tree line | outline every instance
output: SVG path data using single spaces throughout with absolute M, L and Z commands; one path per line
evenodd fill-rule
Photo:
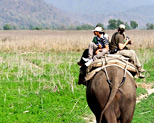
M 25 30 L 23 29 L 32 30 L 40 30 L 44 29 L 53 30 L 91 30 L 95 28 L 95 26 L 88 24 L 83 24 L 79 26 L 72 26 L 74 25 L 68 26 L 61 25 L 59 26 L 55 26 L 55 25 L 47 27 L 39 26 L 28 25 L 30 26 L 28 27 L 20 27 L 14 26 L 10 24 L 6 24 L 3 26 L 3 30 L 14 30 L 21 29 Z M 135 21 L 131 20 L 130 23 L 130 24 L 119 19 L 118 20 L 114 19 L 110 19 L 108 22 L 108 24 L 106 28 L 104 27 L 105 26 L 101 23 L 96 24 L 99 25 L 105 29 L 109 30 L 112 30 L 117 29 L 120 24 L 124 24 L 125 25 L 127 30 L 134 29 L 136 29 L 138 27 L 138 23 Z M 147 23 L 146 25 L 146 29 L 149 30 L 154 30 L 154 24 L 152 23 Z

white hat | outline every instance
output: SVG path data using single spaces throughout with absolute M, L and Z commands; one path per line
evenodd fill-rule
M 93 30 L 91 31 L 103 32 L 104 32 L 102 28 L 103 27 L 97 27 Z
M 119 27 L 121 29 L 125 30 L 125 25 L 124 24 L 120 24 Z

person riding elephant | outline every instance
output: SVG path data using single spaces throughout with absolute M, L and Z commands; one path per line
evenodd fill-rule
M 82 66 L 85 63 L 83 62 L 87 62 L 85 64 L 87 67 L 95 60 L 100 58 L 105 54 L 109 53 L 109 42 L 105 35 L 105 34 L 102 27 L 98 26 L 96 26 L 96 27 L 93 31 L 94 35 L 95 35 L 92 41 L 92 42 L 89 43 L 89 45 L 88 50 L 85 50 L 82 56 L 80 62 L 79 60 L 78 65 Z
M 112 36 L 110 46 L 110 53 L 112 54 L 116 54 L 124 56 L 130 58 L 130 59 L 134 64 L 136 67 L 139 74 L 140 79 L 141 78 L 142 78 L 146 77 L 141 73 L 145 72 L 145 71 L 142 67 L 140 62 L 134 50 L 132 50 L 128 49 L 126 45 L 130 44 L 131 46 L 131 41 L 129 37 L 125 37 L 125 25 L 121 24 L 120 24 L 118 28 L 118 32 L 115 32 Z

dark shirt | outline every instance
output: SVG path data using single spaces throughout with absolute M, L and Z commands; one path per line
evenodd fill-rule
M 119 49 L 120 51 L 119 47 L 119 43 L 125 44 L 124 43 L 125 36 L 124 35 L 117 32 L 112 35 L 110 47 L 111 53 L 116 53 Z M 125 49 L 125 48 L 124 47 L 124 49 Z

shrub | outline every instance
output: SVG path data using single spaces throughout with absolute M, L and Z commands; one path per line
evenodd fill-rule
M 4 30 L 12 30 L 13 28 L 11 24 L 5 24 L 3 27 Z

